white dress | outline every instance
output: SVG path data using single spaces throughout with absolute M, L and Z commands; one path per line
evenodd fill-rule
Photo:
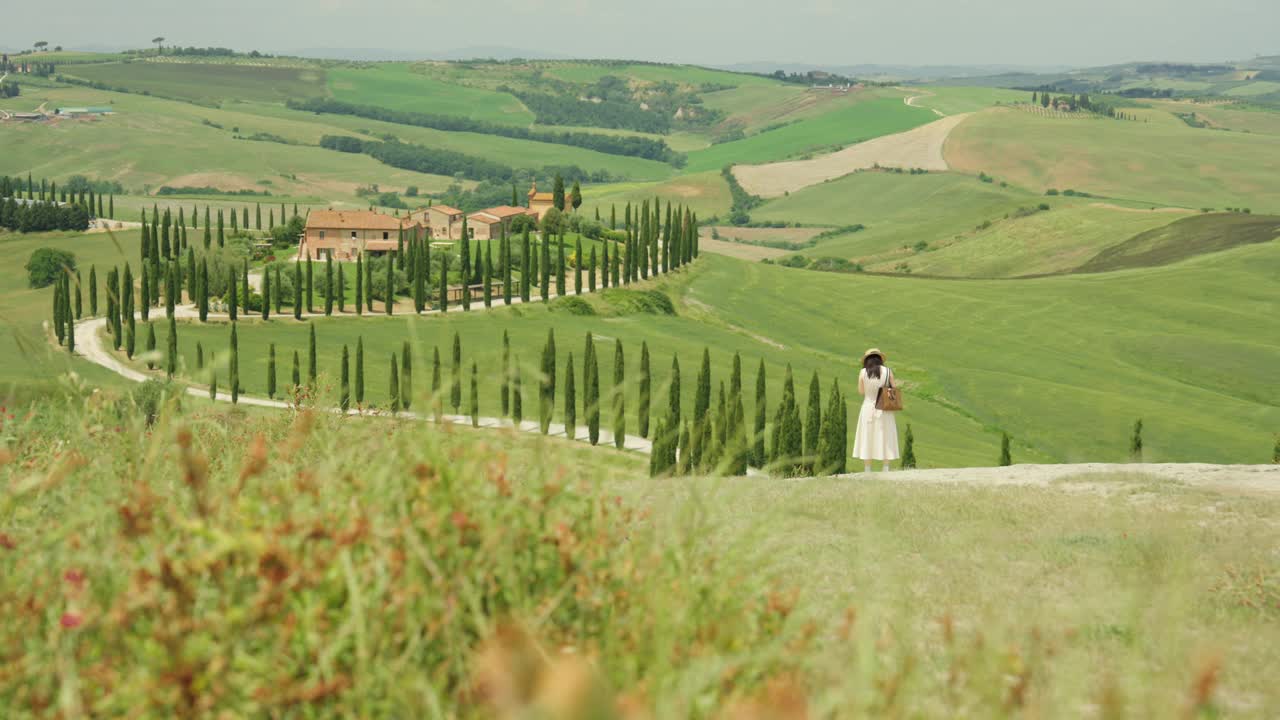
M 859 371 L 864 390 L 864 399 L 860 410 L 852 455 L 856 458 L 868 461 L 872 460 L 883 461 L 899 459 L 900 455 L 895 413 L 878 410 L 875 406 L 879 390 L 891 375 L 891 371 L 886 367 L 881 367 L 880 378 L 871 378 L 867 376 L 865 368 Z

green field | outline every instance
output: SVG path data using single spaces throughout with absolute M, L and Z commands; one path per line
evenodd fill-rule
M 1208 132 L 1183 125 L 1084 119 L 1052 119 L 1010 110 L 992 110 L 970 118 L 954 130 L 945 146 L 946 158 L 953 169 L 975 173 L 984 171 L 1000 179 L 1038 190 L 1071 188 L 1105 196 L 1198 208 L 1248 207 L 1264 212 L 1280 210 L 1280 202 L 1270 178 L 1275 156 L 1280 156 L 1280 138 L 1253 134 Z
M 383 63 L 367 69 L 335 68 L 327 72 L 328 87 L 333 97 L 346 102 L 379 106 L 392 109 L 446 115 L 459 115 L 481 120 L 524 126 L 532 124 L 534 117 L 517 99 L 509 94 L 477 89 L 439 81 L 413 71 L 411 65 L 395 63 Z
M 1066 272 L 1076 269 L 1105 248 L 1125 242 L 1132 236 L 1147 230 L 1168 225 L 1186 215 L 1139 209 L 1104 206 L 1086 201 L 1073 204 L 1059 201 L 1048 203 L 1051 209 L 1020 217 L 1016 214 L 994 219 L 990 228 L 972 230 L 949 239 L 943 238 L 918 251 L 914 249 L 902 250 L 895 256 L 867 266 L 868 270 L 891 271 L 898 262 L 907 262 L 913 273 L 960 277 L 1009 277 Z
M 779 85 L 778 81 L 768 78 L 740 73 L 736 73 L 688 65 L 644 64 L 581 62 L 557 62 L 553 63 L 538 63 L 545 71 L 554 76 L 573 83 L 594 83 L 604 76 L 611 75 L 630 78 L 651 83 L 670 83 L 699 86 L 704 84 L 727 85 L 735 87 L 770 85 Z
M 1196 255 L 1222 251 L 1241 245 L 1271 242 L 1280 237 L 1280 217 L 1243 214 L 1203 214 L 1184 218 L 1174 223 L 1154 228 L 1105 249 L 1080 268 L 1080 272 L 1103 272 L 1177 262 Z
M 904 89 L 917 98 L 912 103 L 916 106 L 935 109 L 945 115 L 974 112 L 996 105 L 1029 102 L 1031 93 L 1000 88 L 977 87 L 925 86 L 921 87 L 910 86 Z
M 839 227 L 862 224 L 865 230 L 824 241 L 807 254 L 863 259 L 913 246 L 918 242 L 936 243 L 973 230 L 983 222 L 996 220 L 1020 207 L 1035 206 L 1042 198 L 1025 191 L 981 182 L 975 178 L 951 173 L 933 173 L 922 175 L 875 172 L 862 172 L 811 187 L 768 202 L 752 212 L 753 219 L 764 221 L 800 221 L 807 225 Z
M 78 65 L 68 70 L 69 75 L 131 91 L 216 105 L 226 102 L 282 102 L 288 99 L 322 96 L 326 94 L 324 71 L 316 69 L 230 64 L 145 61 Z
M 1148 461 L 1264 462 L 1279 419 L 1280 366 L 1274 363 L 1280 329 L 1271 298 L 1259 290 L 1280 265 L 1280 244 L 1272 242 L 1199 257 L 1173 266 L 1104 274 L 1019 281 L 953 281 L 840 275 L 785 269 L 706 255 L 693 270 L 658 284 L 679 301 L 677 316 L 619 313 L 606 296 L 590 298 L 598 314 L 583 316 L 541 306 L 438 317 L 317 320 L 321 369 L 333 382 L 341 347 L 365 338 L 368 401 L 385 405 L 388 358 L 407 338 L 416 349 L 415 384 L 424 393 L 431 347 L 440 347 L 447 367 L 453 332 L 461 333 L 465 363 L 478 362 L 482 387 L 482 414 L 496 414 L 501 335 L 506 330 L 526 376 L 526 418 L 534 412 L 528 401 L 536 359 L 549 329 L 556 329 L 561 371 L 569 351 L 581 361 L 584 333 L 595 335 L 604 389 L 611 388 L 613 340 L 622 339 L 627 353 L 629 409 L 636 409 L 635 384 L 640 341 L 647 341 L 653 356 L 655 397 L 664 397 L 673 352 L 681 359 L 686 408 L 692 401 L 692 379 L 702 347 L 710 347 L 715 378 L 726 380 L 733 352 L 742 352 L 748 388 L 761 358 L 769 365 L 770 397 L 777 401 L 783 367 L 790 362 L 802 387 L 816 370 L 825 385 L 838 376 L 847 389 L 864 346 L 883 346 L 906 386 L 910 404 L 900 421 L 914 425 L 918 456 L 925 466 L 989 465 L 997 455 L 1000 430 L 1014 436 L 1018 460 L 1067 462 L 1123 460 L 1131 423 L 1146 419 Z M 249 392 L 263 391 L 268 343 L 277 342 L 283 379 L 293 350 L 305 360 L 308 324 L 287 320 L 241 322 L 241 380 Z M 186 365 L 194 368 L 195 341 L 209 350 L 227 347 L 227 326 L 184 326 L 180 334 Z M 852 324 L 832 332 L 832 303 L 846 308 Z M 1214 372 L 1203 372 L 1202 358 L 1211 348 L 1218 361 Z
M 860 102 L 840 105 L 833 111 L 739 140 L 720 144 L 689 154 L 688 172 L 718 170 L 729 164 L 761 164 L 795 157 L 809 152 L 828 151 L 876 137 L 905 131 L 931 121 L 937 117 L 930 111 L 905 105 L 900 97 L 870 97 Z
M 719 172 L 702 172 L 704 173 L 686 174 L 660 183 L 618 183 L 584 188 L 584 211 L 590 211 L 597 207 L 605 219 L 609 218 L 610 207 L 617 205 L 621 224 L 622 207 L 627 203 L 637 204 L 656 197 L 668 199 L 691 209 L 703 218 L 726 214 L 730 210 L 731 199 L 727 183 Z

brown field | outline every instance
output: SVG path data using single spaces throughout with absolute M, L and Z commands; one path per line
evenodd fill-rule
M 700 250 L 711 253 L 751 261 L 755 261 L 787 255 L 789 251 L 785 250 L 746 244 L 723 240 L 716 240 L 704 235 L 700 241 Z

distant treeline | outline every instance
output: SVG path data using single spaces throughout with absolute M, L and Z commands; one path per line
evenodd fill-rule
M 451 176 L 460 174 L 468 180 L 512 182 L 527 173 L 496 162 L 463 153 L 401 142 L 392 137 L 384 140 L 363 140 L 357 137 L 324 135 L 319 143 L 321 147 L 342 152 L 366 154 L 388 165 L 421 173 Z M 588 173 L 578 166 L 548 166 L 539 171 L 542 175 L 559 175 L 569 181 L 609 182 L 618 179 L 603 171 Z
M 660 134 L 668 134 L 672 128 L 672 118 L 652 111 L 643 109 L 637 104 L 612 100 L 597 102 L 580 100 L 574 96 L 524 92 L 505 86 L 497 89 L 517 96 L 535 115 L 537 123 L 548 125 L 583 126 L 630 130 Z
M 162 196 L 185 195 L 214 195 L 237 196 L 270 196 L 270 192 L 265 190 L 259 191 L 250 189 L 230 190 L 225 190 L 210 186 L 183 186 L 175 187 L 166 185 L 161 187 L 156 191 L 156 195 Z
M 87 229 L 90 217 L 88 211 L 80 205 L 62 204 L 51 201 L 22 201 L 12 198 L 0 199 L 0 227 L 25 233 L 58 230 L 71 230 L 82 231 Z
M 287 104 L 291 109 L 320 113 L 348 115 L 398 124 L 455 132 L 468 132 L 578 147 L 608 154 L 644 158 L 678 165 L 683 164 L 684 156 L 674 151 L 662 141 L 648 138 L 581 132 L 537 130 L 455 116 L 393 110 L 376 106 L 353 104 L 331 99 L 315 98 L 303 101 L 290 100 Z

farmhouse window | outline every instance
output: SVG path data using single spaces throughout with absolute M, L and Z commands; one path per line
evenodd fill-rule
M 385 240 L 389 240 L 389 232 L 384 231 L 382 234 L 382 239 Z

